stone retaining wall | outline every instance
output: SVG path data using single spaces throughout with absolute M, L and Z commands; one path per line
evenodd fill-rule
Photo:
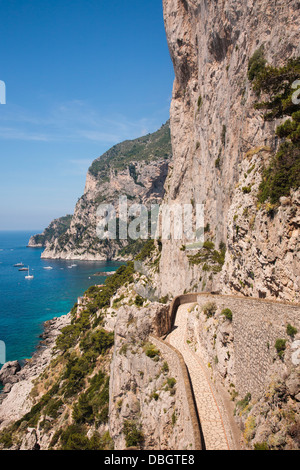
M 284 361 L 287 367 L 293 367 L 292 355 L 295 340 L 300 339 L 300 306 L 296 304 L 241 297 L 200 294 L 197 299 L 200 306 L 207 302 L 215 302 L 220 309 L 229 308 L 233 315 L 234 359 L 236 380 L 236 389 L 242 397 L 250 392 L 253 397 L 258 397 L 262 392 L 271 379 L 271 367 L 278 356 L 275 347 L 276 339 L 287 339 Z M 294 338 L 289 337 L 286 330 L 289 323 L 299 331 L 298 335 Z
M 277 353 L 275 347 L 276 339 L 288 339 L 285 360 L 288 366 L 293 367 L 292 356 L 297 345 L 296 341 L 300 339 L 300 305 L 270 300 L 202 293 L 192 293 L 175 297 L 171 303 L 169 313 L 171 329 L 172 329 L 179 305 L 196 302 L 201 305 L 208 301 L 213 302 L 223 308 L 230 308 L 233 313 L 234 351 L 235 358 L 236 388 L 242 396 L 249 392 L 254 397 L 260 395 L 270 378 L 269 372 Z M 299 332 L 295 338 L 291 338 L 287 335 L 286 328 L 289 323 L 296 328 Z

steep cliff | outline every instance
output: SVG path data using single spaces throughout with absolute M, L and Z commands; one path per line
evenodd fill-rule
M 66 215 L 68 216 L 61 217 L 52 221 L 48 227 L 44 231 L 42 234 L 33 235 L 30 239 L 28 243 L 28 247 L 35 248 L 41 248 L 52 243 L 54 243 L 55 239 L 63 235 L 70 227 L 71 221 L 72 219 L 72 215 Z
M 160 268 L 161 294 L 177 294 L 187 290 L 220 290 L 224 292 L 292 300 L 299 299 L 299 256 L 296 246 L 299 241 L 299 179 L 283 192 L 284 197 L 271 204 L 268 198 L 259 204 L 259 189 L 265 173 L 270 170 L 270 163 L 274 162 L 284 140 L 283 134 L 275 131 L 292 114 L 284 107 L 272 117 L 265 117 L 261 107 L 255 106 L 258 101 L 271 101 L 272 90 L 258 86 L 254 79 L 270 65 L 274 67 L 269 82 L 272 87 L 274 76 L 280 76 L 280 68 L 286 66 L 291 58 L 298 59 L 300 50 L 299 1 L 239 1 L 225 0 L 220 2 L 193 0 L 164 0 L 164 16 L 169 47 L 176 75 L 170 116 L 173 154 L 173 168 L 167 180 L 165 202 L 169 204 L 184 203 L 205 204 L 205 236 L 209 244 L 204 255 L 182 249 L 186 241 L 164 240 Z M 294 68 L 295 76 L 285 70 L 282 83 L 288 83 L 289 89 L 286 94 L 282 93 L 283 86 L 276 85 L 283 102 L 291 97 L 291 78 L 299 78 L 299 59 Z M 294 173 L 299 172 L 299 136 L 294 138 Z M 217 252 L 226 249 L 226 256 L 216 270 L 210 261 Z M 284 152 L 282 160 L 288 166 L 289 154 Z
M 115 258 L 130 259 L 135 249 L 132 245 L 129 249 L 127 241 L 122 240 L 102 241 L 97 237 L 96 230 L 99 219 L 96 214 L 99 204 L 113 204 L 118 215 L 119 196 L 124 196 L 128 197 L 128 206 L 136 203 L 145 204 L 148 208 L 152 204 L 160 204 L 164 194 L 164 185 L 172 152 L 170 138 L 169 121 L 156 132 L 132 141 L 126 141 L 115 146 L 93 162 L 88 172 L 84 194 L 77 203 L 69 228 L 56 237 L 46 238 L 46 247 L 41 258 L 95 260 L 105 260 Z M 35 240 L 39 239 L 35 236 Z

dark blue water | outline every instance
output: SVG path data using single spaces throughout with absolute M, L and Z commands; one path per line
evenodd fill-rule
M 61 316 L 69 312 L 79 296 L 83 294 L 87 288 L 92 285 L 104 283 L 105 277 L 93 277 L 93 273 L 100 272 L 114 271 L 123 263 L 111 262 L 107 263 L 101 262 L 68 261 L 56 260 L 44 260 L 40 258 L 42 249 L 25 248 L 33 232 L 0 232 L 0 340 L 6 344 L 6 361 L 19 360 L 31 357 L 40 339 L 39 335 L 43 332 L 43 322 L 52 318 Z M 21 262 L 30 268 L 30 274 L 34 275 L 34 280 L 25 280 L 26 272 L 21 272 L 13 265 Z M 44 270 L 44 266 L 52 266 L 53 270 Z M 74 264 L 78 265 L 70 269 L 67 267 Z

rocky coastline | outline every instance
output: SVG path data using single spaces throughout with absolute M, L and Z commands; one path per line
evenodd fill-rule
M 62 329 L 71 322 L 71 313 L 45 322 L 43 332 L 40 336 L 40 340 L 32 357 L 26 360 L 24 365 L 18 361 L 11 361 L 6 363 L 0 371 L 0 381 L 4 388 L 0 394 L 0 430 L 6 427 L 9 423 L 18 419 L 31 409 L 32 403 L 30 393 L 33 387 L 33 382 L 45 369 L 55 356 L 54 348 L 56 340 Z

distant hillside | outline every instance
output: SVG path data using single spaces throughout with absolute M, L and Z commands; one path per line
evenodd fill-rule
M 127 241 L 101 241 L 96 234 L 96 229 L 98 221 L 96 214 L 99 204 L 110 203 L 117 207 L 120 196 L 126 196 L 131 203 L 158 204 L 162 201 L 164 194 L 164 186 L 172 154 L 169 121 L 156 132 L 133 140 L 129 140 L 116 145 L 94 161 L 88 171 L 84 194 L 79 200 L 69 224 L 53 237 L 45 238 L 45 232 L 52 232 L 52 222 L 42 235 L 34 237 L 34 241 L 40 241 L 45 242 L 45 249 L 42 258 L 96 260 L 121 259 L 130 259 L 138 247 L 128 246 Z
M 133 140 L 128 140 L 114 146 L 100 157 L 94 161 L 89 170 L 89 173 L 98 179 L 107 180 L 109 171 L 112 170 L 122 171 L 129 167 L 133 161 L 147 163 L 157 160 L 170 158 L 171 152 L 170 131 L 169 121 L 156 132 Z
M 63 234 L 69 229 L 72 219 L 72 215 L 67 215 L 54 220 L 50 224 L 44 231 L 42 234 L 38 234 L 31 237 L 28 243 L 28 247 L 45 247 L 47 244 L 52 242 Z

